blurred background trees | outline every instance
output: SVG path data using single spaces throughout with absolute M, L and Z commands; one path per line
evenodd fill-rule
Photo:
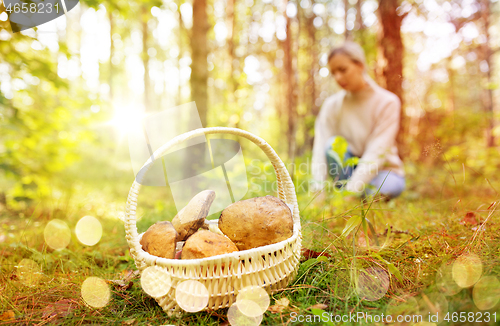
M 481 173 L 498 168 L 498 68 L 500 40 L 499 7 L 498 0 L 323 0 L 158 0 L 106 1 L 85 0 L 66 15 L 36 28 L 12 35 L 3 1 L 0 6 L 0 169 L 2 200 L 15 204 L 51 195 L 51 189 L 71 188 L 72 181 L 62 182 L 60 173 L 78 161 L 94 162 L 91 157 L 109 161 L 128 172 L 127 157 L 118 154 L 126 142 L 123 136 L 127 128 L 140 114 L 156 112 L 195 100 L 204 125 L 244 128 L 264 138 L 289 162 L 309 154 L 314 136 L 314 121 L 325 98 L 339 90 L 326 67 L 327 50 L 349 38 L 359 42 L 366 51 L 369 72 L 379 84 L 397 94 L 403 102 L 402 131 L 399 138 L 401 153 L 411 172 L 411 164 L 439 164 L 447 160 L 459 168 L 463 165 Z

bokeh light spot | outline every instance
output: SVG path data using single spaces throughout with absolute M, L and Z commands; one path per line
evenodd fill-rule
M 436 292 L 432 292 L 430 293 L 422 293 L 419 302 L 418 300 L 419 311 L 422 316 L 425 316 L 424 320 L 429 314 L 434 315 L 438 314 L 438 321 L 442 323 L 443 319 L 448 311 L 448 302 L 446 298 L 442 293 Z
M 398 315 L 416 315 L 418 312 L 418 303 L 415 298 L 408 295 L 402 297 L 397 299 L 391 299 L 388 304 L 386 308 L 386 315 L 391 315 L 395 321 Z
M 175 297 L 178 304 L 184 311 L 189 312 L 196 312 L 200 311 L 206 307 L 208 303 L 209 297 L 209 293 L 205 285 L 197 281 L 192 280 L 188 280 L 178 284 L 175 293 Z
M 340 299 L 346 300 L 355 292 L 351 284 L 351 279 L 355 277 L 355 273 L 350 269 L 345 269 L 343 270 L 338 270 L 335 274 L 331 281 L 330 285 L 332 289 Z
M 241 312 L 247 316 L 252 317 L 256 317 L 264 314 L 268 307 L 270 303 L 270 299 L 268 294 L 262 287 L 258 286 L 250 286 L 242 289 L 238 294 L 236 300 L 238 307 Z
M 166 272 L 165 270 L 160 267 L 156 266 L 152 266 L 147 268 L 142 272 L 141 277 L 141 285 L 144 291 L 152 297 L 157 298 L 166 295 L 169 291 L 172 284 L 170 276 Z
M 96 244 L 100 241 L 102 234 L 102 226 L 98 219 L 92 216 L 83 216 L 78 222 L 75 228 L 75 232 L 78 239 L 81 243 L 85 245 L 92 246 Z
M 32 287 L 38 284 L 42 275 L 41 270 L 38 264 L 34 261 L 30 259 L 22 259 L 17 267 L 17 271 L 16 275 L 18 279 L 23 285 Z
M 90 306 L 96 308 L 101 308 L 107 305 L 111 297 L 111 293 L 108 285 L 103 279 L 96 277 L 88 277 L 83 283 L 81 287 L 81 295 L 84 301 Z
M 436 284 L 441 292 L 446 296 L 451 296 L 456 294 L 463 289 L 454 281 L 452 271 L 453 265 L 445 262 L 441 266 L 436 275 Z
M 239 309 L 245 305 L 252 305 L 252 303 L 258 306 L 253 302 L 249 300 L 241 300 L 236 302 L 228 309 L 227 316 L 230 325 L 235 326 L 257 326 L 261 323 L 263 318 L 263 314 L 255 317 L 252 317 L 245 314 Z
M 70 242 L 71 238 L 71 231 L 67 223 L 61 220 L 57 219 L 52 219 L 46 226 L 44 230 L 44 238 L 47 245 L 51 248 L 55 250 L 62 249 L 66 248 Z
M 383 297 L 386 293 L 388 289 L 389 285 L 389 277 L 386 271 L 381 268 L 375 267 L 369 267 L 364 271 L 360 271 L 358 281 L 358 285 L 357 289 L 358 295 L 368 301 L 374 301 L 378 300 Z
M 500 283 L 498 279 L 494 276 L 485 276 L 480 279 L 474 286 L 473 291 L 473 298 L 474 302 L 478 309 L 483 310 L 488 310 L 496 306 L 500 299 Z
M 467 255 L 463 255 L 457 258 L 454 263 L 452 268 L 452 272 L 453 278 L 457 285 L 463 288 L 467 288 L 472 286 L 480 279 L 482 272 L 482 263 L 480 259 L 477 255 L 473 254 L 469 254 Z

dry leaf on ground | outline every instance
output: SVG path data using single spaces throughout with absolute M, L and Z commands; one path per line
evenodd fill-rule
M 77 302 L 71 299 L 64 299 L 48 305 L 42 310 L 43 315 L 41 317 L 46 318 L 51 317 L 55 315 L 63 316 L 67 316 L 73 310 L 78 306 Z
M 15 317 L 15 313 L 11 310 L 10 310 L 3 312 L 0 316 L 0 321 L 4 321 L 13 320 Z
M 323 304 L 319 303 L 309 307 L 308 309 L 319 309 L 323 310 L 329 307 L 325 304 Z
M 467 212 L 464 217 L 461 221 L 460 224 L 465 225 L 470 225 L 474 226 L 478 224 L 479 223 L 478 220 L 477 215 L 473 212 Z
M 132 280 L 139 275 L 139 271 L 137 270 L 134 271 L 130 270 L 126 270 L 121 273 L 120 274 L 120 279 L 116 280 L 106 280 L 110 283 L 114 285 L 117 290 L 124 291 L 130 288 L 133 284 Z
M 277 300 L 275 305 L 269 307 L 268 310 L 269 311 L 272 313 L 281 313 L 284 309 L 288 307 L 290 302 L 286 297 Z
M 330 258 L 332 256 L 325 252 L 317 252 L 306 248 L 302 248 L 302 255 L 307 259 L 313 258 L 317 258 L 321 256 L 329 257 Z

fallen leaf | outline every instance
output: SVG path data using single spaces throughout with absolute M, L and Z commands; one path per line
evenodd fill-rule
M 320 304 L 316 304 L 308 308 L 309 309 L 319 309 L 324 310 L 329 307 L 325 304 L 318 303 Z
M 127 282 L 123 280 L 106 280 L 110 283 L 114 285 L 117 290 L 124 291 L 130 288 L 133 285 L 133 281 Z
M 121 277 L 122 280 L 126 281 L 130 281 L 139 276 L 140 274 L 139 270 L 125 270 L 120 273 Z
M 123 320 L 122 325 L 131 325 L 135 323 L 135 319 L 131 319 L 129 320 L 124 321 Z
M 43 315 L 42 316 L 43 318 L 47 318 L 56 315 L 62 316 L 66 316 L 71 313 L 71 311 L 75 309 L 78 305 L 74 300 L 70 299 L 64 299 L 48 305 L 42 310 Z
M 15 317 L 15 313 L 11 310 L 7 310 L 9 311 L 6 311 L 0 315 L 0 321 L 4 321 L 13 320 Z
M 284 297 L 278 300 L 277 300 L 275 305 L 269 307 L 268 310 L 269 311 L 272 313 L 281 313 L 284 309 L 288 307 L 290 302 L 286 297 Z
M 317 258 L 321 256 L 330 257 L 332 256 L 325 252 L 317 252 L 306 248 L 302 248 L 302 254 L 306 259 Z
M 134 271 L 130 270 L 125 270 L 121 273 L 120 274 L 121 278 L 117 280 L 107 280 L 107 281 L 115 286 L 118 290 L 123 291 L 124 291 L 130 288 L 133 284 L 132 280 L 139 275 L 139 271 L 137 270 Z
M 461 221 L 460 224 L 465 225 L 472 225 L 474 226 L 478 224 L 479 223 L 477 217 L 477 215 L 473 212 L 467 212 L 464 217 Z

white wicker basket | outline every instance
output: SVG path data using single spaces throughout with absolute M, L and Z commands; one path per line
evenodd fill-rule
M 248 286 L 260 286 L 270 292 L 285 288 L 296 275 L 300 256 L 301 242 L 301 231 L 299 211 L 294 186 L 284 164 L 270 145 L 260 138 L 244 130 L 233 128 L 214 127 L 198 129 L 178 136 L 166 143 L 154 153 L 153 158 L 147 161 L 136 178 L 129 192 L 126 208 L 125 221 L 126 238 L 137 267 L 141 272 L 148 267 L 156 265 L 171 277 L 172 284 L 167 294 L 155 299 L 166 312 L 178 311 L 179 307 L 175 300 L 175 289 L 180 282 L 188 280 L 196 280 L 205 285 L 209 293 L 209 299 L 207 308 L 214 310 L 231 306 L 235 302 L 238 291 Z M 167 259 L 151 255 L 142 249 L 136 225 L 136 211 L 138 194 L 145 174 L 155 159 L 160 158 L 172 147 L 187 140 L 205 134 L 230 134 L 245 137 L 261 148 L 271 161 L 276 173 L 278 188 L 278 197 L 293 207 L 294 228 L 292 237 L 279 243 L 242 251 L 201 259 L 185 260 Z M 163 286 L 160 279 L 156 286 Z M 225 267 L 221 269 L 223 263 Z

